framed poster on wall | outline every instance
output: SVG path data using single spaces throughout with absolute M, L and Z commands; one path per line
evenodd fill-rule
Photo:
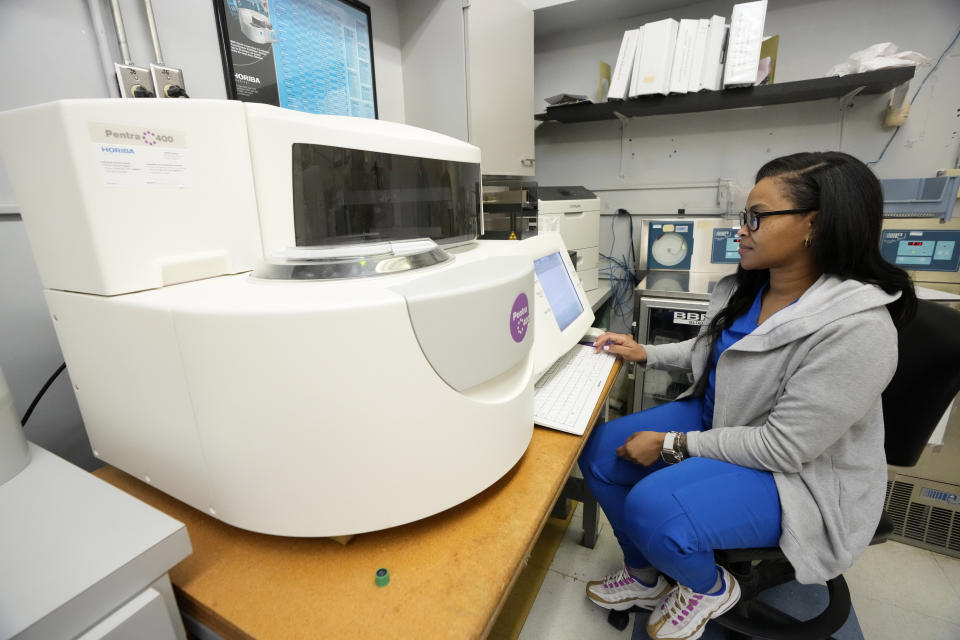
M 213 0 L 216 14 L 228 97 L 243 101 L 266 103 L 309 113 L 377 118 L 372 29 L 369 6 L 354 0 Z

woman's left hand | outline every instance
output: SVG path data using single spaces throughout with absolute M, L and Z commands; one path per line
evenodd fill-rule
M 659 460 L 665 436 L 665 433 L 650 431 L 634 432 L 616 452 L 618 456 L 634 463 L 648 466 Z

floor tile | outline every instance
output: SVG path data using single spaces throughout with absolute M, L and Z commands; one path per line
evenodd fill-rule
M 960 640 L 960 560 L 892 541 L 870 547 L 854 566 L 845 573 L 864 636 L 869 640 Z M 606 624 L 606 613 L 584 597 L 585 581 L 597 578 L 617 569 L 622 561 L 622 555 L 609 523 L 602 514 L 597 546 L 592 550 L 578 545 L 582 534 L 582 505 L 578 505 L 541 588 L 519 636 L 523 640 L 559 640 L 587 638 L 624 640 L 629 632 L 620 632 Z
M 624 640 L 630 636 L 628 631 L 618 631 L 606 622 L 607 612 L 589 601 L 584 595 L 585 583 L 551 570 L 547 575 L 519 636 L 519 640 L 582 640 L 586 638 L 593 640 Z
M 551 569 L 569 577 L 575 578 L 584 582 L 601 578 L 621 568 L 623 563 L 622 552 L 609 526 L 601 523 L 595 548 L 591 549 L 578 544 L 582 536 L 582 529 L 573 524 L 568 529 L 564 541 L 557 550 Z
M 935 560 L 952 586 L 957 597 L 960 598 L 960 558 L 957 558 L 940 554 L 934 554 Z
M 892 541 L 869 547 L 853 566 L 844 573 L 856 603 L 859 595 L 885 602 L 926 616 L 960 624 L 960 602 L 952 585 L 938 563 L 933 552 Z
M 901 606 L 861 595 L 854 598 L 854 604 L 864 637 L 868 640 L 957 640 L 960 636 L 960 625 L 927 616 Z

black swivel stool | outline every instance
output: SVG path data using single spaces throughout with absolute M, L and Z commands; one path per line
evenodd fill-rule
M 937 303 L 920 299 L 916 316 L 898 332 L 898 365 L 894 376 L 882 396 L 885 431 L 885 451 L 888 464 L 909 467 L 916 464 L 937 424 L 950 403 L 960 391 L 960 313 Z M 760 592 L 794 580 L 794 570 L 779 548 L 716 550 L 717 562 L 725 567 L 737 578 L 742 590 L 741 600 L 735 608 L 714 621 L 729 630 L 731 639 L 798 640 L 826 640 L 843 625 L 849 616 L 851 608 L 849 589 L 842 575 L 827 581 L 829 602 L 824 610 L 812 619 L 801 621 L 757 599 Z M 871 544 L 884 543 L 893 531 L 893 523 L 885 511 Z M 628 622 L 627 613 L 611 611 L 607 621 L 623 630 Z

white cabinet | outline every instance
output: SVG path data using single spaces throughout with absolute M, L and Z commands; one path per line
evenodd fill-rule
M 484 174 L 507 175 L 534 175 L 533 68 L 533 12 L 515 0 L 405 0 L 399 3 L 405 123 L 443 133 L 476 144 L 482 151 L 481 169 Z
M 30 464 L 0 487 L 0 514 L 4 514 L 0 533 L 0 574 L 3 586 L 0 592 L 0 638 L 34 639 L 63 638 L 94 640 L 133 638 L 148 640 L 184 640 L 186 635 L 167 572 L 191 553 L 191 543 L 183 524 L 36 445 L 30 444 Z

